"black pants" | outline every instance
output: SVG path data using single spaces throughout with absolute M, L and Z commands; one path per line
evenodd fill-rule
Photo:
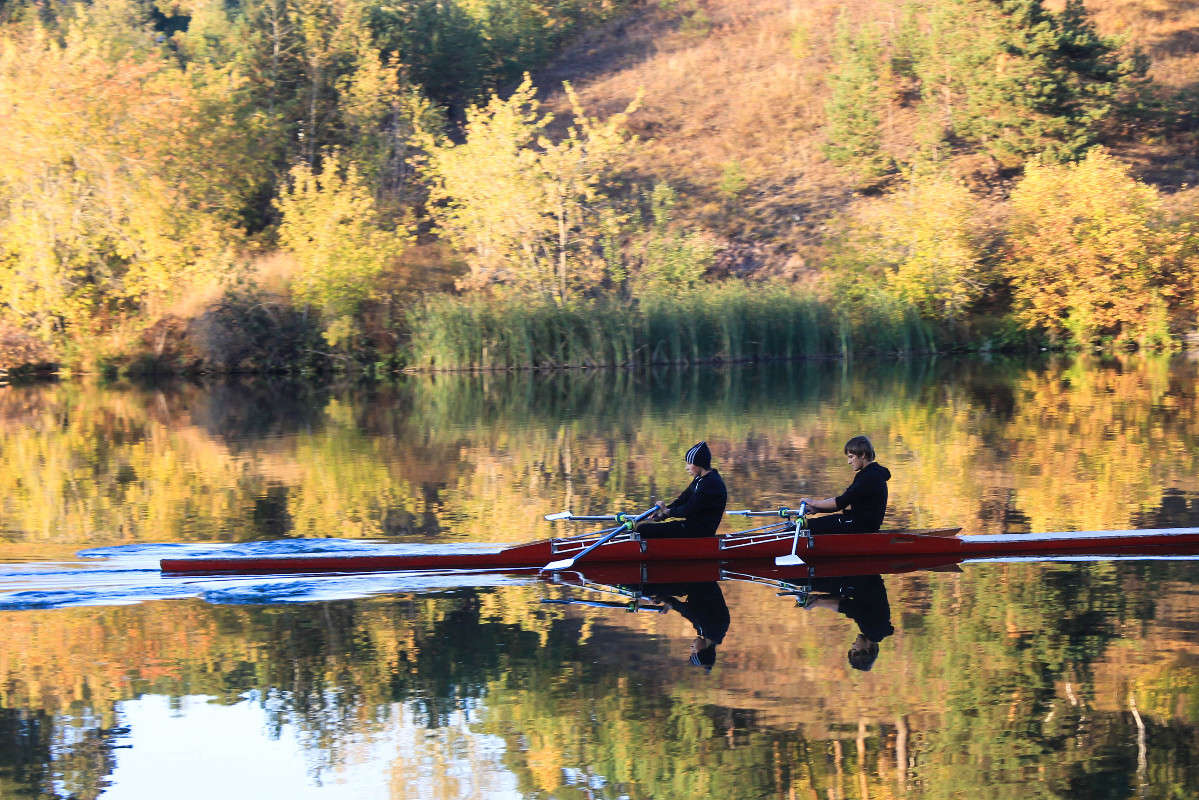
M 808 520 L 808 527 L 814 534 L 833 533 L 855 533 L 872 532 L 855 522 L 851 517 L 839 513 L 819 517 L 815 517 Z
M 705 530 L 698 530 L 696 526 L 689 524 L 687 520 L 673 520 L 668 522 L 644 523 L 638 526 L 637 531 L 645 539 L 659 538 L 686 538 L 713 535 Z

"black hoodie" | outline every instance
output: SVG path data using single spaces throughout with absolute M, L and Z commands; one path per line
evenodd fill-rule
M 880 530 L 886 510 L 888 495 L 887 482 L 891 476 L 890 470 L 872 461 L 857 472 L 851 485 L 839 496 L 835 498 L 837 509 L 854 522 L 854 529 L 861 532 L 874 532 Z
M 666 509 L 666 516 L 685 518 L 689 531 L 687 536 L 714 536 L 721 521 L 727 502 L 727 489 L 717 469 L 711 469 L 707 474 L 696 477 L 691 483 Z

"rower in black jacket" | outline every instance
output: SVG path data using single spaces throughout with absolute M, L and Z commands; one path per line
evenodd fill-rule
M 888 498 L 887 482 L 891 476 L 889 470 L 875 462 L 876 453 L 869 439 L 862 435 L 851 438 L 846 444 L 844 450 L 850 467 L 855 470 L 855 476 L 850 486 L 839 496 L 818 500 L 802 498 L 810 511 L 841 513 L 808 519 L 808 528 L 814 533 L 868 533 L 880 530 L 886 510 Z
M 678 518 L 667 522 L 644 523 L 638 527 L 638 533 L 644 538 L 668 538 L 714 536 L 721 521 L 727 502 L 727 490 L 719 472 L 711 467 L 711 454 L 706 442 L 701 441 L 688 450 L 685 457 L 686 469 L 693 479 L 689 486 L 669 505 L 658 504 L 658 509 L 653 518 L 660 521 L 671 517 Z

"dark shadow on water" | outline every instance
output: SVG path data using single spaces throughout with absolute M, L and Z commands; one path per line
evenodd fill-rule
M 54 721 L 52 716 L 43 711 L 30 711 L 22 709 L 0 708 L 0 797 L 36 797 L 48 785 L 51 741 L 51 731 Z
M 1164 491 L 1159 504 L 1156 508 L 1134 514 L 1132 527 L 1140 529 L 1183 527 L 1199 527 L 1199 494 L 1169 487 Z
M 63 720 L 41 710 L 0 708 L 0 798 L 57 797 L 88 798 L 99 797 L 109 785 L 109 777 L 116 765 L 114 750 L 125 729 L 108 729 L 84 720 Z
M 144 397 L 147 409 L 161 410 L 164 420 L 183 414 L 210 435 L 235 446 L 324 428 L 331 400 L 338 399 L 349 408 L 349 422 L 365 434 L 411 438 L 414 429 L 451 437 L 462 430 L 576 421 L 591 430 L 622 430 L 627 422 L 654 416 L 717 413 L 732 417 L 780 411 L 792 412 L 838 402 L 856 406 L 883 398 L 892 403 L 935 402 L 945 386 L 961 386 L 973 401 L 1001 420 L 1011 415 L 1015 402 L 1010 384 L 1021 374 L 1043 370 L 1052 360 L 1043 354 L 1025 357 L 992 356 L 934 357 L 858 361 L 812 360 L 628 369 L 455 373 L 407 376 L 394 383 L 340 386 L 286 378 L 250 377 L 204 382 L 180 380 L 113 385 L 112 392 L 133 390 Z M 52 398 L 55 388 L 42 386 L 40 397 Z M 16 406 L 7 410 L 0 406 L 0 412 L 10 417 L 22 411 Z M 113 429 L 107 435 L 116 445 L 123 432 Z
M 261 379 L 224 381 L 208 385 L 191 409 L 194 422 L 212 435 L 232 443 L 271 438 L 319 429 L 324 423 L 325 409 L 332 395 L 331 388 L 301 381 Z

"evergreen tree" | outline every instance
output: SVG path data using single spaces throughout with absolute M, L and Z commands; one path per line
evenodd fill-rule
M 1100 138 L 1105 125 L 1115 113 L 1121 96 L 1132 89 L 1145 71 L 1145 65 L 1137 56 L 1122 53 L 1117 41 L 1097 35 L 1080 0 L 1069 0 L 1061 14 L 1048 11 L 1040 0 L 949 0 L 929 5 L 924 19 L 928 46 L 919 50 L 914 68 L 926 103 L 938 110 L 947 134 L 982 147 L 1002 164 L 1014 167 L 1035 154 L 1056 161 L 1075 160 Z
M 882 174 L 890 165 L 890 159 L 881 150 L 881 125 L 878 110 L 880 103 L 879 83 L 881 50 L 877 32 L 869 27 L 854 31 L 848 17 L 843 15 L 839 21 L 834 56 L 835 63 L 831 86 L 831 95 L 826 107 L 828 118 L 828 142 L 824 149 L 826 156 L 836 164 L 856 164 L 872 175 Z
M 431 100 L 447 110 L 452 119 L 461 120 L 465 107 L 478 97 L 485 83 L 486 59 L 484 34 L 477 22 L 460 3 L 437 0 L 407 0 L 372 6 L 369 16 L 375 39 L 382 50 L 399 55 L 413 80 Z

